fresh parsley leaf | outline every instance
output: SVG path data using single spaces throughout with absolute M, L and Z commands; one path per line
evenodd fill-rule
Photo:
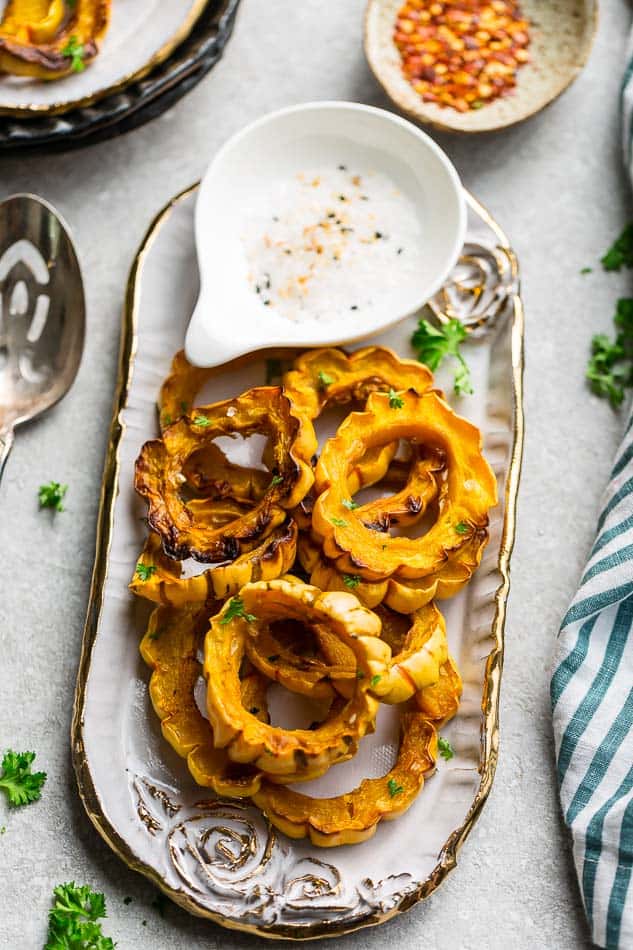
M 393 389 L 389 389 L 389 405 L 391 409 L 399 409 L 403 408 L 404 404 L 403 398 L 398 395 Z
M 438 737 L 438 750 L 441 756 L 447 761 L 451 760 L 454 756 L 454 750 L 450 742 L 446 739 L 442 737 Z
M 337 518 L 339 517 L 332 517 L 330 520 L 333 525 L 339 527 L 346 527 L 348 526 L 348 522 L 347 522 L 343 519 Z
M 139 577 L 141 581 L 145 582 L 149 580 L 156 572 L 157 568 L 155 565 L 150 565 L 139 562 L 136 566 L 135 573 Z
M 593 268 L 587 266 L 582 268 L 581 267 L 580 273 L 581 275 L 585 275 L 593 272 Z
M 597 334 L 592 338 L 591 353 L 587 368 L 586 375 L 593 393 L 609 400 L 613 408 L 618 408 L 625 399 L 625 388 L 633 386 L 633 298 L 621 298 L 617 303 L 614 324 L 617 331 L 615 340 L 611 340 L 606 334 Z
M 387 785 L 390 797 L 393 798 L 402 793 L 404 790 L 403 786 L 399 785 L 394 778 L 390 778 L 387 783 Z
M 345 508 L 350 511 L 354 511 L 361 506 L 352 499 L 345 499 L 341 502 Z
M 29 804 L 39 800 L 42 788 L 45 783 L 47 776 L 45 772 L 32 772 L 31 765 L 37 755 L 33 752 L 17 753 L 9 749 L 4 755 L 2 762 L 2 772 L 0 776 L 0 787 L 6 794 L 10 806 L 17 807 Z
M 243 619 L 250 623 L 254 622 L 256 618 L 254 615 L 246 613 L 243 600 L 239 596 L 235 596 L 231 600 L 225 613 L 220 622 L 221 625 L 225 625 L 229 623 L 234 619 L 238 618 Z
M 194 425 L 196 425 L 200 427 L 205 428 L 209 427 L 211 424 L 210 420 L 205 415 L 198 414 L 192 421 Z
M 51 508 L 59 512 L 65 511 L 62 503 L 68 489 L 68 485 L 62 485 L 59 483 L 52 481 L 50 483 L 40 486 L 38 492 L 39 505 L 40 509 L 47 508 Z
M 362 670 L 358 669 L 356 674 L 356 678 L 359 680 L 363 680 L 365 678 L 365 674 Z
M 370 681 L 370 687 L 375 688 L 382 679 L 381 675 L 375 674 L 377 675 L 372 676 L 371 680 Z
M 459 522 L 455 527 L 455 531 L 460 535 L 466 535 L 469 531 L 469 525 L 464 522 Z
M 74 72 L 80 72 L 84 71 L 85 67 L 84 57 L 85 53 L 85 48 L 83 44 L 79 43 L 77 35 L 72 35 L 65 46 L 61 50 L 62 55 L 71 59 L 71 67 Z
M 323 371 L 319 371 L 317 376 L 318 386 L 319 390 L 324 390 L 334 382 L 334 379 Z
M 618 271 L 624 266 L 629 268 L 633 267 L 633 223 L 630 223 L 625 229 L 601 259 L 601 263 L 606 271 Z
M 346 587 L 350 589 L 355 589 L 360 585 L 361 581 L 361 577 L 358 575 L 343 574 L 343 581 Z
M 93 891 L 89 886 L 78 886 L 73 882 L 57 886 L 54 890 L 53 906 L 49 913 L 49 926 L 45 950 L 114 950 L 115 945 L 111 938 L 104 936 L 98 921 L 106 917 L 106 907 L 104 895 Z
M 467 330 L 458 318 L 452 318 L 447 322 L 437 326 L 426 319 L 420 319 L 411 341 L 420 362 L 424 363 L 434 372 L 446 358 L 450 358 L 457 362 L 454 375 L 454 391 L 460 395 L 473 392 L 468 365 L 459 350 L 460 345 L 467 339 Z
M 275 475 L 272 479 L 270 485 L 271 488 L 283 484 L 284 480 L 283 476 L 281 475 Z

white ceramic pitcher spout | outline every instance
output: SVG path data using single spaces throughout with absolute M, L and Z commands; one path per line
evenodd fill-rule
M 440 288 L 462 252 L 466 225 L 466 204 L 458 175 L 446 155 L 428 136 L 410 122 L 384 110 L 349 102 L 317 102 L 297 106 L 263 117 L 232 138 L 215 156 L 202 182 L 196 208 L 195 231 L 201 283 L 200 296 L 188 329 L 185 348 L 189 361 L 205 368 L 219 365 L 246 353 L 269 347 L 306 347 L 338 344 L 371 337 L 419 310 Z M 263 195 L 274 193 L 278 184 L 294 180 L 306 168 L 339 168 L 341 162 L 366 165 L 397 183 L 423 227 L 426 237 L 421 264 L 404 286 L 396 283 L 359 323 L 350 321 L 350 307 L 335 299 L 336 318 L 321 321 L 307 312 L 296 320 L 282 314 L 253 291 L 244 242 L 253 227 L 254 211 Z

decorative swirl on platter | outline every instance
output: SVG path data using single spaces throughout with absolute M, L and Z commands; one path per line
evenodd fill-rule
M 437 319 L 441 321 L 457 317 L 475 336 L 479 336 L 493 327 L 499 319 L 509 314 L 509 303 L 518 290 L 518 265 L 513 252 L 508 248 L 493 243 L 467 242 L 457 264 L 445 284 L 427 305 Z
M 393 875 L 375 883 L 368 877 L 357 887 L 345 885 L 341 872 L 334 864 L 300 852 L 300 848 L 278 836 L 272 826 L 257 808 L 240 801 L 211 799 L 187 805 L 176 800 L 177 791 L 143 775 L 136 775 L 131 783 L 137 798 L 137 816 L 147 833 L 163 840 L 171 865 L 186 889 L 213 910 L 235 919 L 267 925 L 283 920 L 310 919 L 350 919 L 376 911 L 386 913 L 414 886 L 410 874 Z

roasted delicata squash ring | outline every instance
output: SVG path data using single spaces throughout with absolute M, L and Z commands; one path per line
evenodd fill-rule
M 388 395 L 374 393 L 369 397 L 365 411 L 351 413 L 340 427 L 336 435 L 325 444 L 316 469 L 316 490 L 318 495 L 312 514 L 312 529 L 327 558 L 335 562 L 339 571 L 373 581 L 384 580 L 395 575 L 402 580 L 417 579 L 435 574 L 477 535 L 486 532 L 489 509 L 497 503 L 496 479 L 482 453 L 480 431 L 466 420 L 458 416 L 436 392 L 429 391 L 421 395 L 410 390 L 398 393 L 398 405 L 394 407 Z M 394 537 L 368 529 L 355 511 L 348 510 L 348 473 L 368 450 L 401 439 L 443 452 L 447 461 L 445 489 L 435 524 L 420 538 Z
M 299 561 L 308 575 L 312 584 L 324 590 L 351 590 L 366 608 L 373 609 L 382 604 L 401 614 L 409 615 L 435 599 L 447 599 L 458 593 L 469 581 L 480 562 L 487 537 L 486 530 L 474 532 L 471 540 L 460 552 L 435 574 L 416 580 L 400 580 L 395 576 L 383 581 L 366 581 L 358 574 L 348 574 L 340 571 L 335 564 L 322 556 L 320 547 L 304 532 L 300 536 L 297 549 Z
M 192 558 L 211 563 L 233 560 L 252 549 L 285 520 L 287 510 L 296 507 L 311 487 L 314 477 L 310 461 L 314 451 L 314 434 L 279 387 L 262 387 L 249 390 L 237 398 L 199 408 L 166 429 L 161 439 L 145 443 L 137 462 L 135 484 L 137 492 L 148 501 L 148 520 L 150 527 L 161 536 L 165 554 L 176 559 Z M 191 456 L 220 436 L 239 434 L 247 436 L 257 432 L 269 435 L 272 466 L 269 486 L 263 498 L 241 517 L 219 528 L 195 518 L 180 494 L 184 479 L 183 470 Z
M 163 736 L 180 757 L 185 758 L 193 778 L 199 785 L 210 788 L 218 795 L 230 797 L 246 797 L 256 793 L 261 783 L 261 775 L 250 766 L 238 766 L 229 759 L 224 750 L 215 748 L 210 724 L 202 715 L 195 702 L 194 689 L 202 673 L 202 666 L 198 658 L 200 643 L 208 622 L 209 612 L 196 606 L 179 609 L 159 606 L 151 615 L 147 631 L 139 647 L 143 658 L 152 671 L 149 690 L 151 701 L 160 720 Z M 267 720 L 266 694 L 267 684 L 261 674 L 255 673 L 240 680 L 241 699 L 252 714 Z
M 151 532 L 139 559 L 134 576 L 129 586 L 133 593 L 155 603 L 183 607 L 189 604 L 203 604 L 210 600 L 222 600 L 235 594 L 247 583 L 264 580 L 271 580 L 286 574 L 295 561 L 298 530 L 293 518 L 288 519 L 252 551 L 224 565 L 217 565 L 195 576 L 183 577 L 181 563 L 166 556 L 163 551 L 160 539 L 155 533 Z
M 365 841 L 372 836 L 381 820 L 393 819 L 404 813 L 422 790 L 425 780 L 433 772 L 437 754 L 437 734 L 433 725 L 420 712 L 404 712 L 401 716 L 401 737 L 397 761 L 392 770 L 382 778 L 366 779 L 354 791 L 331 798 L 314 798 L 285 787 L 263 782 L 259 790 L 253 794 L 253 800 L 279 830 L 294 839 L 308 837 L 315 846 L 331 847 Z
M 334 696 L 332 681 L 346 680 L 350 687 L 347 695 L 351 697 L 353 682 L 356 677 L 356 664 L 354 655 L 346 646 L 341 648 L 346 651 L 344 664 L 339 663 L 336 658 L 331 661 L 320 655 L 321 639 L 329 637 L 337 644 L 342 646 L 341 641 L 321 626 L 309 632 L 304 625 L 287 621 L 261 629 L 256 637 L 246 637 L 246 654 L 253 665 L 272 681 L 276 681 L 291 691 L 318 700 L 332 700 Z
M 352 594 L 323 592 L 294 578 L 284 578 L 274 581 L 246 585 L 239 594 L 239 611 L 231 599 L 212 620 L 204 643 L 204 674 L 207 681 L 207 705 L 216 745 L 227 750 L 229 757 L 236 762 L 249 763 L 281 782 L 319 777 L 333 764 L 350 758 L 356 751 L 360 738 L 373 729 L 378 702 L 369 692 L 371 679 L 391 656 L 391 651 L 379 638 L 381 625 L 378 618 L 360 605 Z M 351 699 L 340 708 L 334 708 L 323 723 L 313 730 L 306 729 L 288 730 L 262 723 L 242 706 L 239 687 L 239 672 L 249 636 L 257 637 L 260 627 L 266 627 L 272 622 L 287 619 L 325 627 L 347 645 L 354 653 L 358 674 Z
M 261 500 L 270 486 L 271 476 L 269 471 L 252 467 L 241 466 L 230 461 L 216 443 L 211 443 L 191 456 L 183 470 L 187 483 L 203 496 L 212 500 L 231 499 L 239 502 L 252 504 Z
M 353 403 L 364 405 L 371 392 L 406 389 L 410 388 L 418 392 L 426 392 L 433 385 L 433 375 L 427 367 L 414 360 L 402 360 L 392 350 L 382 347 L 370 346 L 349 354 L 342 349 L 330 348 L 308 351 L 296 359 L 291 370 L 283 376 L 283 389 L 302 413 L 312 421 L 316 420 L 325 408 Z M 381 480 L 397 450 L 397 442 L 390 446 L 385 444 L 369 450 L 358 463 L 356 475 L 359 485 L 367 486 Z M 353 495 L 359 489 L 350 481 L 350 490 Z M 350 479 L 355 475 L 350 471 Z
M 462 692 L 462 680 L 453 657 L 449 654 L 447 661 L 440 669 L 440 677 L 437 683 L 418 691 L 415 695 L 415 702 L 417 706 L 427 719 L 432 720 L 438 729 L 446 722 L 454 717 L 457 713 Z
M 377 608 L 376 613 L 382 623 L 381 638 L 389 647 L 389 652 L 395 654 L 384 666 L 382 673 L 375 673 L 370 683 L 370 691 L 382 702 L 388 704 L 399 704 L 405 702 L 420 691 L 439 682 L 442 671 L 449 659 L 445 622 L 443 616 L 433 604 L 429 604 L 407 617 L 395 614 L 384 608 Z M 321 641 L 321 649 L 326 659 L 332 664 L 338 663 L 341 668 L 350 668 L 332 642 Z M 339 678 L 334 685 L 344 695 L 349 695 L 349 683 Z
M 66 0 L 9 0 L 0 24 L 0 72 L 46 80 L 61 78 L 84 66 L 94 59 L 109 23 L 111 0 L 76 0 L 72 5 Z
M 415 360 L 402 359 L 386 347 L 370 346 L 348 354 L 343 349 L 331 348 L 307 351 L 294 362 L 293 369 L 283 377 L 283 387 L 299 409 L 312 420 L 317 419 L 326 406 L 345 405 L 352 403 L 364 404 L 372 393 L 377 391 L 411 389 L 421 394 L 432 388 L 434 376 L 427 367 Z
M 283 366 L 292 361 L 293 351 L 288 349 L 273 349 L 244 355 L 218 367 L 204 368 L 196 367 L 188 361 L 183 350 L 177 352 L 173 359 L 169 374 L 162 385 L 158 402 L 158 406 L 161 429 L 165 429 L 183 416 L 191 413 L 202 389 L 208 382 L 219 376 L 225 377 L 229 374 L 242 368 L 255 360 L 266 358 L 268 362 L 278 364 L 279 372 L 273 375 L 281 380 Z

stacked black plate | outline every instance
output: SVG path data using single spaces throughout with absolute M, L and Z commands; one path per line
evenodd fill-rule
M 160 115 L 198 83 L 221 58 L 224 48 L 231 34 L 240 0 L 211 0 L 189 36 L 164 63 L 153 70 L 148 76 L 131 84 L 122 91 L 99 100 L 95 104 L 59 115 L 29 118 L 0 116 L 0 153 L 28 149 L 67 149 L 97 142 L 131 130 Z

